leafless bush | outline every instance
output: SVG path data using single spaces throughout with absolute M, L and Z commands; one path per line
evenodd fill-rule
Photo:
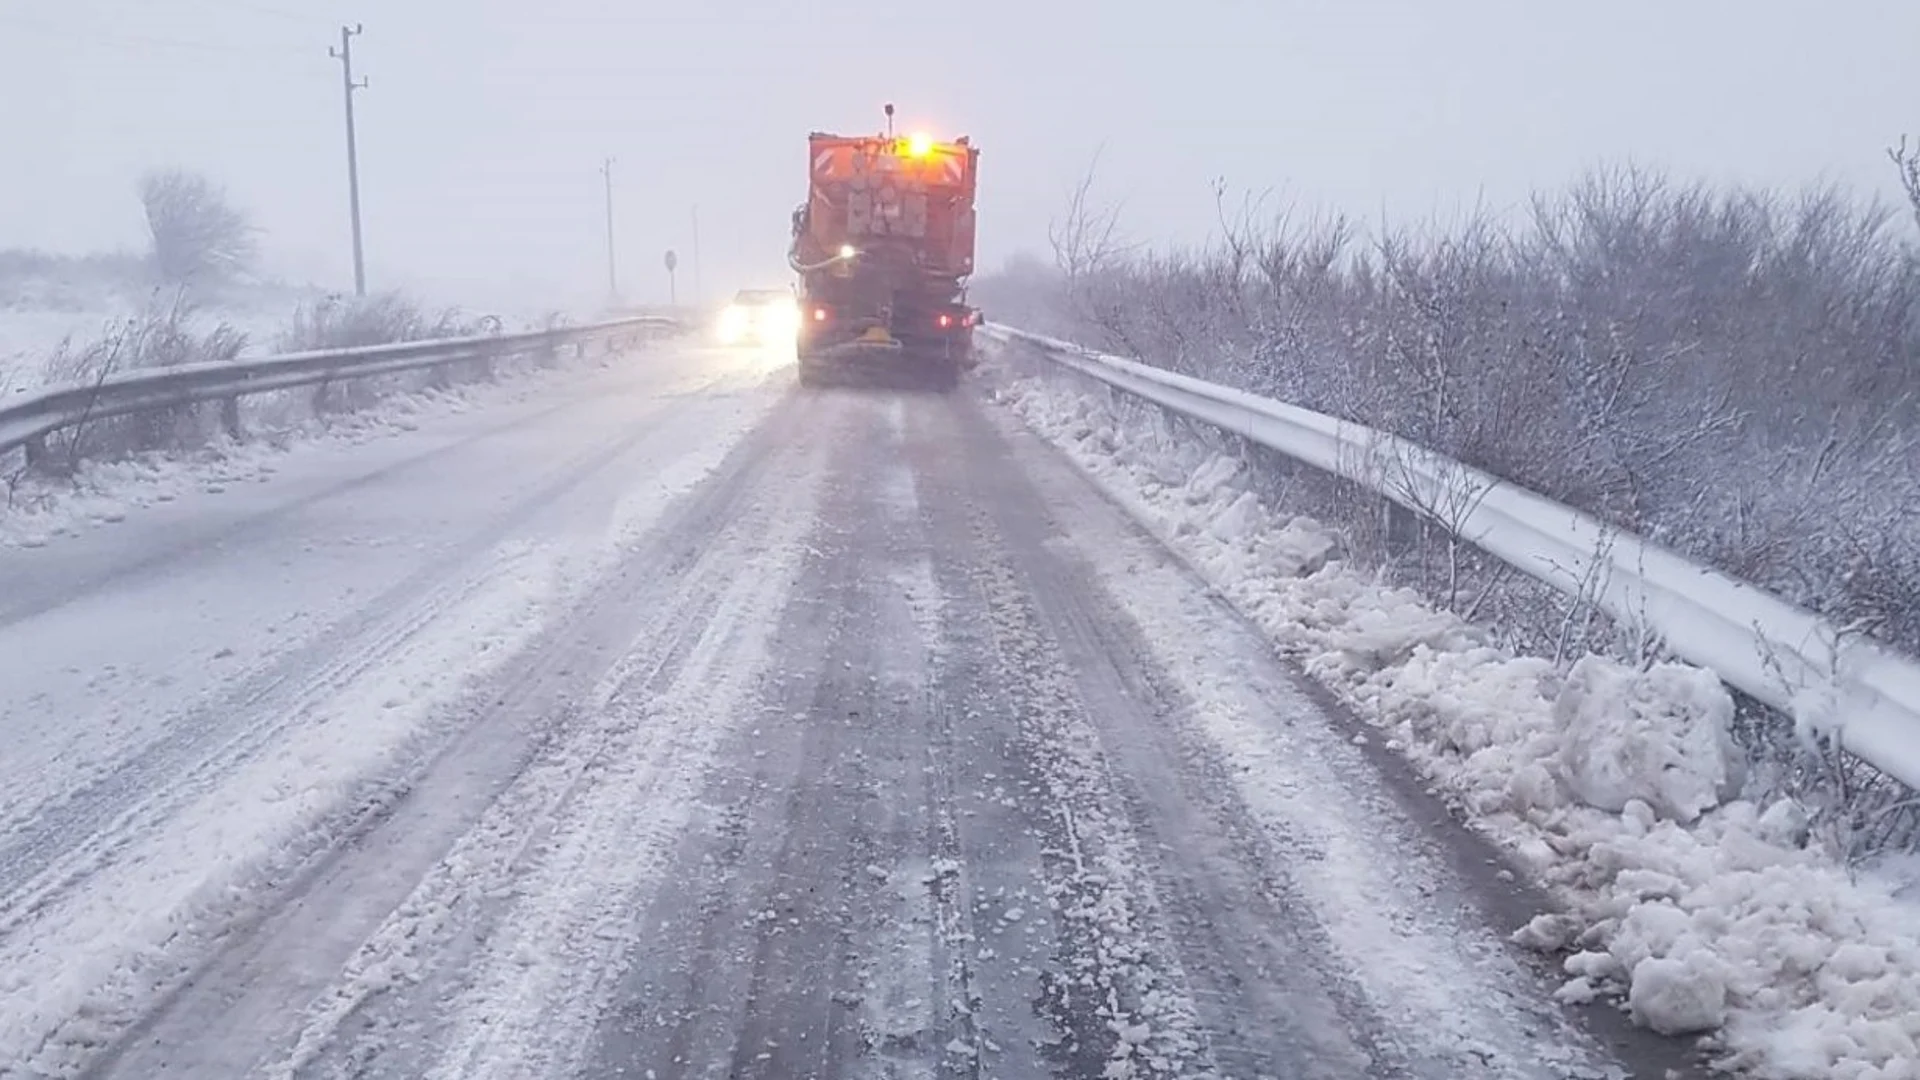
M 98 387 L 113 376 L 128 372 L 198 363 L 226 363 L 236 360 L 248 344 L 245 335 L 222 321 L 204 332 L 194 327 L 197 309 L 181 290 L 168 298 L 153 298 L 139 314 L 108 324 L 101 337 L 87 342 L 62 341 L 46 362 L 47 378 L 56 385 Z M 196 406 L 183 407 L 87 421 L 61 432 L 49 443 L 54 461 L 69 472 L 82 458 L 117 456 L 203 438 L 211 428 Z
M 402 294 L 386 293 L 359 299 L 335 295 L 299 308 L 276 344 L 282 352 L 359 347 L 481 333 L 484 320 L 463 315 L 453 308 L 430 314 Z
M 276 343 L 283 352 L 364 347 L 410 341 L 478 335 L 487 331 L 488 321 L 450 309 L 430 314 L 401 294 L 387 293 L 364 298 L 331 296 L 316 304 L 302 305 Z M 315 389 L 311 403 L 314 413 L 362 409 L 386 393 L 424 387 L 434 376 L 429 372 L 354 380 L 344 384 L 323 384 Z
M 256 230 L 243 213 L 233 206 L 226 193 L 203 176 L 178 170 L 151 172 L 140 180 L 139 192 L 151 235 L 153 263 L 162 281 L 175 285 L 216 284 L 231 279 L 250 269 L 257 254 Z
M 1293 401 L 1400 435 L 1735 571 L 1847 622 L 1866 620 L 1897 643 L 1919 649 L 1920 577 L 1911 576 L 1920 529 L 1902 508 L 1920 503 L 1920 479 L 1909 466 L 1920 421 L 1920 264 L 1887 227 L 1889 213 L 1820 189 L 1795 197 L 1677 185 L 1645 171 L 1599 171 L 1558 195 L 1539 198 L 1522 227 L 1475 217 L 1448 230 L 1390 230 L 1368 239 L 1340 218 L 1226 221 L 1226 239 L 1204 252 L 1132 253 L 1082 277 L 1078 295 L 1105 295 L 1106 303 L 1071 308 L 1077 336 L 1101 347 Z

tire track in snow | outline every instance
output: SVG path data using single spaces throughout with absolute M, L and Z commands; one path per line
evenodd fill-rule
M 1101 702 L 1103 739 L 1128 792 L 1129 811 L 1143 837 L 1160 839 L 1157 876 L 1179 947 L 1204 986 L 1202 1014 L 1222 1066 L 1292 1075 L 1415 1077 L 1439 1080 L 1465 1075 L 1538 1080 L 1622 1076 L 1627 1071 L 1555 1004 L 1456 874 L 1445 834 L 1451 825 L 1458 848 L 1466 836 L 1436 805 L 1424 816 L 1409 813 L 1323 705 L 1304 693 L 1258 634 L 1058 458 L 1031 439 L 1015 439 L 1011 448 L 1040 455 L 1008 506 L 1011 528 L 1042 535 L 1029 508 L 1055 507 L 1079 525 L 1071 543 L 1034 536 L 1020 546 L 1039 581 L 1036 593 L 1063 627 L 1088 693 Z
M 1115 798 L 1113 781 L 1072 674 L 1033 605 L 1030 589 L 998 547 L 996 527 L 977 509 L 974 529 L 988 558 L 978 571 L 978 583 L 992 621 L 993 643 L 1026 752 L 1025 799 L 1043 834 L 1044 896 L 1014 897 L 1000 914 L 1003 925 L 1041 916 L 1037 904 L 1052 912 L 1056 950 L 1044 975 L 1041 1010 L 1058 1028 L 1063 1040 L 1051 1051 L 1056 1069 L 1065 1074 L 1131 1078 L 1213 1077 L 1185 970 L 1159 922 L 1159 903 L 1131 827 Z
M 324 705 L 330 697 L 383 662 L 426 627 L 491 584 L 513 561 L 498 558 L 498 550 L 514 533 L 621 459 L 687 438 L 689 431 L 643 426 L 614 444 L 568 461 L 550 482 L 454 549 L 447 558 L 421 569 L 370 601 L 351 617 L 210 701 L 166 722 L 162 736 L 100 776 L 26 811 L 0 837 L 0 942 L 39 910 L 54 903 L 176 812 Z
M 847 503 L 835 502 L 779 639 L 792 643 L 760 728 L 733 750 L 707 797 L 709 827 L 689 835 L 672 886 L 655 902 L 618 1007 L 608 1018 L 594 1076 L 899 1076 L 1208 1075 L 1176 959 L 1154 922 L 1155 903 L 1072 683 L 987 515 L 969 503 L 951 402 L 908 408 L 874 406 L 870 447 L 850 456 Z M 937 588 L 937 604 L 908 602 Z M 902 438 L 911 473 L 896 463 Z
M 1287 884 L 1290 869 L 1310 873 L 1317 854 L 1305 846 L 1290 847 L 1283 862 L 1230 794 L 1229 777 L 1174 736 L 1190 707 L 1128 616 L 1074 558 L 1065 523 L 1086 529 L 1098 519 L 1057 491 L 1043 497 L 1025 475 L 1047 467 L 1043 460 L 1018 476 L 978 473 L 1019 575 L 1039 621 L 1063 655 L 1094 736 L 1082 757 L 1096 764 L 1112 799 L 1113 826 L 1135 838 L 1139 869 L 1153 903 L 1152 923 L 1183 974 L 1196 1040 L 1206 1048 L 1193 1068 L 1230 1077 L 1291 1076 L 1304 1080 L 1401 1075 L 1375 1041 L 1384 1026 L 1351 978 L 1326 961 L 1333 952 Z M 968 415 L 966 437 L 978 446 L 1006 447 L 978 415 Z M 1191 626 L 1168 624 L 1166 648 L 1183 653 Z
M 923 948 L 890 955 L 892 988 L 874 985 L 861 948 L 896 902 L 881 874 L 894 862 L 885 848 L 895 830 L 895 793 L 911 786 L 900 729 L 913 716 L 921 641 L 911 622 L 886 619 L 894 573 L 913 564 L 912 539 L 901 534 L 900 517 L 912 498 L 911 480 L 899 465 L 902 407 L 900 400 L 854 393 L 814 397 L 846 411 L 853 421 L 837 446 L 830 498 L 799 586 L 805 607 L 779 629 L 778 680 L 764 687 L 762 699 L 773 711 L 762 723 L 780 726 L 774 759 L 786 767 L 763 789 L 758 826 L 767 853 L 758 873 L 750 866 L 744 884 L 753 904 L 744 938 L 723 946 L 744 1002 L 731 1030 L 695 1034 L 723 1052 L 706 1058 L 706 1070 L 725 1060 L 734 1079 L 851 1074 L 877 1041 L 901 1050 L 914 1046 L 926 1026 Z
M 934 582 L 917 483 L 902 453 L 917 436 L 915 411 L 899 398 L 834 392 L 810 398 L 825 407 L 846 409 L 859 420 L 837 455 L 832 493 L 795 596 L 775 636 L 782 646 L 763 685 L 757 722 L 732 744 L 699 802 L 700 825 L 688 834 L 667 888 L 650 906 L 615 1009 L 606 1016 L 591 1076 L 969 1076 L 971 1044 L 958 1039 L 967 1003 L 952 991 L 940 964 L 935 892 L 940 886 L 926 815 L 934 769 L 927 747 L 929 664 L 942 649 L 937 639 L 943 602 Z
M 48 588 L 29 582 L 0 611 L 0 631 L 126 581 L 152 574 L 176 562 L 202 555 L 210 549 L 242 543 L 314 505 L 372 486 L 401 473 L 432 465 L 483 442 L 545 423 L 580 404 L 578 400 L 567 400 L 533 410 L 381 466 L 320 487 L 299 498 L 211 530 L 202 531 L 81 582 Z
M 969 404 L 928 416 L 925 472 L 938 476 L 938 492 L 928 499 L 933 530 L 940 539 L 950 604 L 952 744 L 963 753 L 957 768 L 975 790 L 959 806 L 956 841 L 977 944 L 966 975 L 976 988 L 983 1074 L 1142 1077 L 1213 1075 L 1206 1042 L 1198 1026 L 1182 960 L 1162 927 L 1148 864 L 1126 819 L 1074 671 L 1038 604 L 1004 518 L 1022 515 L 1045 522 L 1048 509 L 1011 503 L 1002 488 L 1011 458 L 971 430 Z
M 935 953 L 954 1009 L 955 1036 L 976 1048 L 969 1068 L 954 1071 L 953 1076 L 1032 1077 L 1052 1074 L 1066 1056 L 1064 1033 L 1041 1009 L 1044 976 L 1061 950 L 1050 909 L 1034 900 L 1045 895 L 1045 856 L 1050 834 L 1034 808 L 1036 784 L 1030 752 L 996 645 L 996 622 L 983 576 L 997 553 L 976 517 L 978 498 L 953 408 L 924 408 L 913 426 L 921 436 L 910 445 L 927 531 L 934 538 L 933 569 L 941 595 L 939 651 L 933 664 L 929 727 L 928 845 L 934 860 Z M 1092 1070 L 1101 1067 L 1098 1053 L 1081 1063 Z M 1019 919 L 1005 918 L 1015 904 L 1023 909 Z
M 275 462 L 241 492 L 181 500 L 118 530 L 89 532 L 0 564 L 0 607 L 20 596 L 45 599 L 45 615 L 0 629 L 0 653 L 12 653 L 26 676 L 0 691 L 0 726 L 13 742 L 0 762 L 0 841 L 19 831 L 21 843 L 65 844 L 55 818 L 85 813 L 85 792 L 111 797 L 139 772 L 176 776 L 164 744 L 184 731 L 267 704 L 282 710 L 315 671 L 352 649 L 354 636 L 379 633 L 390 611 L 419 602 L 418 568 L 428 566 L 427 592 L 455 590 L 442 573 L 464 558 L 469 581 L 490 571 L 462 543 L 505 523 L 507 537 L 528 533 L 565 540 L 542 514 L 515 514 L 522 502 L 593 468 L 604 449 L 635 434 L 655 442 L 635 449 L 637 465 L 603 467 L 601 477 L 638 470 L 649 477 L 660 454 L 698 445 L 712 432 L 736 430 L 775 396 L 763 388 L 670 403 L 649 395 L 649 388 L 686 383 L 687 357 L 670 358 L 554 386 L 567 400 L 499 424 L 492 408 L 436 417 L 421 429 L 305 446 Z M 583 501 L 577 490 L 562 497 L 559 507 L 575 512 Z M 22 880 L 26 867 L 0 869 L 0 883 Z M 87 584 L 105 573 L 117 584 L 104 592 Z M 177 549 L 177 557 L 153 563 L 150 551 Z M 496 405 L 511 415 L 531 409 L 516 401 Z M 680 437 L 657 440 L 658 428 L 675 426 Z
M 421 816 L 477 814 L 487 785 L 519 770 L 553 730 L 542 727 L 543 711 L 531 718 L 498 707 L 516 680 L 536 682 L 558 694 L 571 676 L 567 665 L 585 663 L 632 640 L 614 632 L 651 614 L 617 607 L 665 569 L 690 563 L 709 539 L 701 530 L 729 508 L 753 472 L 752 464 L 778 442 L 779 419 L 722 463 L 726 443 L 712 440 L 713 416 L 685 409 L 688 425 L 707 421 L 697 441 L 685 424 L 670 423 L 620 440 L 627 452 L 594 455 L 602 473 L 620 466 L 643 448 L 674 454 L 660 477 L 690 480 L 717 466 L 718 475 L 698 496 L 676 508 L 634 548 L 613 592 L 588 599 L 574 621 L 561 621 L 529 659 L 508 663 L 504 674 L 472 694 L 464 705 L 434 714 L 408 736 L 384 769 L 366 772 L 352 788 L 313 806 L 313 819 L 266 858 L 239 892 L 211 880 L 212 892 L 189 901 L 182 913 L 192 915 L 170 938 L 145 948 L 94 986 L 79 1004 L 70 998 L 36 1003 L 54 1027 L 36 1058 L 49 1073 L 66 1075 L 101 1057 L 110 1065 L 142 1038 L 166 1060 L 203 1052 L 217 1061 L 242 1052 L 204 1032 L 219 1029 L 228 1009 L 257 1009 L 247 1034 L 257 1038 L 300 1015 L 299 988 L 322 984 L 366 934 L 353 935 L 355 920 L 377 920 L 386 909 L 368 911 L 363 893 L 398 888 L 396 903 L 413 883 L 380 862 L 406 847 L 368 850 L 394 816 L 412 805 L 437 762 L 458 778 L 447 785 L 453 806 L 428 807 Z M 362 881 L 348 883 L 334 911 L 303 903 L 344 857 L 361 859 Z M 440 617 L 469 649 L 436 658 L 433 677 L 463 682 L 470 666 L 473 626 L 444 609 Z M 598 554 L 549 564 L 550 574 L 585 576 L 561 587 L 575 594 L 601 574 Z M 183 840 L 207 832 L 185 819 L 168 819 L 156 828 L 154 844 L 176 834 Z M 273 993 L 250 995 L 234 987 L 275 988 L 295 1002 L 284 1016 L 260 1007 Z M 276 918 L 302 924 L 291 939 L 275 941 L 271 930 Z M 270 755 L 246 766 L 249 771 L 286 757 L 285 747 L 269 741 Z M 588 480 L 576 475 L 544 491 L 544 497 Z M 313 741 L 313 735 L 296 726 L 281 741 Z M 339 951 L 330 968 L 315 959 L 330 947 Z M 405 655 L 383 656 L 385 664 L 405 668 Z M 308 953 L 295 946 L 310 935 L 319 945 Z M 653 506 L 636 503 L 622 511 L 645 515 Z M 350 682 L 343 702 L 365 692 Z M 788 425 L 797 422 L 790 407 L 782 409 Z M 502 663 L 511 648 L 492 650 Z M 378 700 L 356 706 L 378 712 Z M 336 754 L 320 744 L 308 753 Z M 93 880 L 83 901 L 101 885 Z M 125 873 L 141 872 L 137 861 Z
M 658 883 L 716 750 L 739 723 L 803 553 L 799 540 L 814 518 L 816 466 L 800 477 L 776 476 L 773 488 L 782 494 L 769 514 L 752 516 L 734 529 L 755 538 L 744 557 L 708 565 L 715 601 L 688 628 L 689 646 L 680 657 L 646 659 L 630 664 L 601 710 L 603 738 L 583 750 L 584 766 L 565 797 L 536 819 L 548 823 L 529 863 L 494 879 L 517 894 L 512 909 L 492 915 L 485 945 L 461 974 L 471 985 L 455 1002 L 426 1077 L 543 1077 L 573 1073 L 592 1036 L 635 930 L 635 910 Z M 461 873 L 452 888 L 473 888 L 472 875 Z

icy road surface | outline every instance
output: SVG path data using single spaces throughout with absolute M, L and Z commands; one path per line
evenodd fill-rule
M 1644 1071 L 1646 1046 L 1559 1008 L 1502 937 L 1532 913 L 1469 838 L 1268 652 L 1262 640 L 1050 450 L 977 401 L 852 390 L 807 394 L 745 353 L 668 347 L 520 401 L 358 444 L 305 448 L 247 487 L 205 491 L 0 561 L 0 1076 L 154 1077 L 1585 1077 Z

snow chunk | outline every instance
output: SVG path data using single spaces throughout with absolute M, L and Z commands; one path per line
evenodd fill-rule
M 1597 809 L 1619 812 L 1638 799 L 1666 818 L 1690 824 L 1729 795 L 1738 776 L 1740 756 L 1729 732 L 1734 702 L 1721 684 L 1708 671 L 1670 662 L 1641 673 L 1597 656 L 1585 656 L 1574 666 L 1554 705 L 1554 714 L 1563 731 L 1558 767 L 1570 791 L 1582 802 Z
M 1769 807 L 1757 820 L 1756 825 L 1760 836 L 1768 842 L 1782 847 L 1797 848 L 1806 844 L 1809 836 L 1809 816 L 1805 809 L 1792 799 L 1783 797 Z
M 1541 952 L 1559 952 L 1569 947 L 1579 935 L 1580 927 L 1575 917 L 1562 913 L 1550 913 L 1537 916 L 1526 925 L 1512 935 L 1510 940 L 1522 947 Z
M 1727 1018 L 1727 988 L 1705 954 L 1697 951 L 1682 959 L 1649 957 L 1634 968 L 1628 1004 L 1635 1021 L 1659 1033 L 1671 1036 L 1701 1033 L 1719 1028 Z
M 1185 486 L 1183 496 L 1190 505 L 1206 504 L 1224 494 L 1231 498 L 1234 493 L 1228 486 L 1243 468 L 1239 459 L 1219 454 L 1192 473 Z
M 1231 542 L 1250 538 L 1269 521 L 1261 508 L 1258 497 L 1251 492 L 1243 492 L 1222 512 L 1213 518 L 1208 526 L 1210 532 L 1218 539 Z
M 1583 977 L 1576 977 L 1563 984 L 1553 995 L 1556 1001 L 1572 1005 L 1584 1005 L 1596 1000 L 1600 995 L 1599 989 L 1590 981 Z

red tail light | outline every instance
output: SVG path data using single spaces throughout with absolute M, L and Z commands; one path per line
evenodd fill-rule
M 829 316 L 829 312 L 827 308 L 820 306 L 815 306 L 811 312 L 811 317 L 814 322 L 823 322 L 827 320 Z
M 943 329 L 952 327 L 954 323 L 953 315 L 943 313 L 938 316 L 937 322 L 939 327 Z

